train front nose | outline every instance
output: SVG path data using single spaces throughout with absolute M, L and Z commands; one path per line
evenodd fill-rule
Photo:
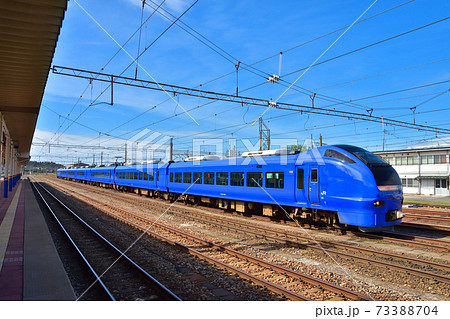
M 389 165 L 381 165 L 379 166 L 375 166 L 369 167 L 374 176 L 378 190 L 378 197 L 374 203 L 375 212 L 377 216 L 377 224 L 385 226 L 395 225 L 401 223 L 401 219 L 405 216 L 402 211 L 403 195 L 401 181 L 397 173 L 393 167 Z

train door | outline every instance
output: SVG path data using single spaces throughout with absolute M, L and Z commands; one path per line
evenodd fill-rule
M 309 168 L 309 186 L 308 193 L 310 204 L 315 205 L 319 205 L 320 203 L 320 199 L 319 192 L 320 194 L 319 173 L 319 167 L 316 165 L 310 165 Z
M 296 166 L 296 171 L 295 198 L 297 203 L 302 204 L 306 204 L 307 200 L 305 190 L 305 185 L 309 185 L 305 182 L 305 177 L 307 178 L 308 174 L 305 174 L 305 167 L 303 166 Z
M 167 191 L 168 191 L 167 186 L 167 175 L 168 165 L 164 165 L 160 167 L 157 167 L 155 170 L 155 179 L 157 187 L 158 190 Z

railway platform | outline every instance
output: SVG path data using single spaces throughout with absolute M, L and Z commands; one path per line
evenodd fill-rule
M 71 285 L 55 247 L 41 210 L 32 191 L 31 185 L 28 180 L 19 180 L 7 198 L 0 198 L 0 300 L 34 300 L 38 301 L 47 300 L 75 300 L 76 298 Z

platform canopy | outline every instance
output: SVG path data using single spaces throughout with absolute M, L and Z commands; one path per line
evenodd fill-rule
M 60 30 L 67 5 L 67 0 L 0 0 L 0 111 L 3 115 L 15 148 L 16 155 L 22 163 L 27 162 L 29 155 L 33 135 L 42 99 Z

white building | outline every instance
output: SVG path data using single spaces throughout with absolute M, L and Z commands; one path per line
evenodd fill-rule
M 404 193 L 409 194 L 436 195 L 449 196 L 449 176 L 450 172 L 449 168 L 450 162 L 449 155 L 450 151 L 450 147 L 434 147 L 432 148 L 411 149 L 375 152 L 374 153 L 386 160 L 396 169 L 402 181 L 403 189 Z

